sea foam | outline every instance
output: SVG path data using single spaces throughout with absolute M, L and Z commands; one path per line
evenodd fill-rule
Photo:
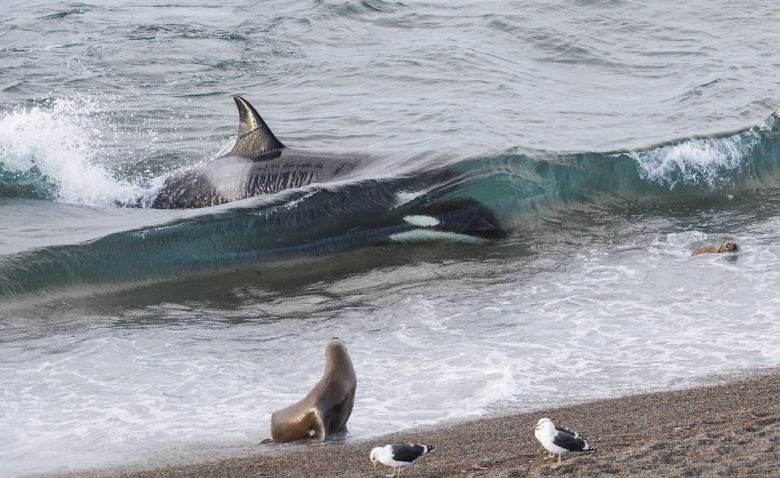
M 19 106 L 8 112 L 0 113 L 0 165 L 6 171 L 36 176 L 54 190 L 47 191 L 51 197 L 62 202 L 87 206 L 104 207 L 132 203 L 143 194 L 144 188 L 124 180 L 118 179 L 104 166 L 99 163 L 96 151 L 100 136 L 108 132 L 100 129 L 104 126 L 92 117 L 98 106 L 96 101 L 80 98 L 76 99 L 61 99 L 40 103 L 27 107 Z
M 745 162 L 749 160 L 751 151 L 760 141 L 759 128 L 752 128 L 730 136 L 711 138 L 692 138 L 682 142 L 663 145 L 638 152 L 630 152 L 631 157 L 637 162 L 641 176 L 647 180 L 666 185 L 672 190 L 679 184 L 704 184 L 710 187 L 715 187 L 722 181 L 729 178 L 731 173 L 738 173 Z

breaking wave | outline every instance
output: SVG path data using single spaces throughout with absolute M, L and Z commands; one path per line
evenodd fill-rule
M 510 233 L 530 216 L 592 203 L 607 207 L 631 201 L 671 204 L 693 198 L 721 198 L 743 189 L 775 187 L 780 154 L 779 119 L 773 115 L 764 124 L 722 135 L 682 139 L 639 150 L 563 154 L 515 149 L 501 154 L 469 158 L 443 166 L 431 165 L 414 173 L 379 179 L 359 178 L 347 184 L 322 184 L 196 211 L 184 219 L 171 217 L 170 221 L 113 233 L 85 243 L 45 247 L 0 257 L 0 295 L 10 296 L 55 287 L 89 284 L 110 284 L 160 279 L 201 271 L 211 271 L 268 261 L 316 256 L 376 245 L 447 240 L 471 242 L 497 236 L 491 226 Z M 101 165 L 91 153 L 98 134 L 83 114 L 84 105 L 60 100 L 0 114 L 0 196 L 51 200 L 94 207 L 113 208 L 148 203 L 163 176 L 136 180 Z M 469 229 L 457 229 L 466 222 Z

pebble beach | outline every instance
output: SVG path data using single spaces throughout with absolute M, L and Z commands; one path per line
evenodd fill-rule
M 257 452 L 238 458 L 202 458 L 193 463 L 161 464 L 144 468 L 125 468 L 65 475 L 58 478 L 76 478 L 289 477 L 382 477 L 391 472 L 389 468 L 374 470 L 368 458 L 372 447 L 397 442 L 416 442 L 436 445 L 436 450 L 418 460 L 412 468 L 403 471 L 402 476 L 419 478 L 428 477 L 515 478 L 526 477 L 569 476 L 694 477 L 698 476 L 757 477 L 776 476 L 780 468 L 780 373 L 775 370 L 743 378 L 718 379 L 716 384 L 681 390 L 627 396 L 525 413 L 512 414 L 466 422 L 439 428 L 406 431 L 359 442 L 344 441 L 300 446 L 258 445 Z M 557 467 L 557 458 L 550 458 L 533 436 L 533 424 L 543 415 L 587 435 L 589 443 L 599 450 L 594 454 L 566 455 L 562 465 Z

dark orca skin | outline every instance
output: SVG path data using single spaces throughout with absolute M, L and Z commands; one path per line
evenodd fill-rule
M 354 170 L 358 164 L 358 158 L 343 156 L 319 154 L 315 157 L 307 153 L 286 149 L 272 159 L 251 159 L 231 153 L 213 160 L 200 167 L 178 171 L 167 178 L 161 190 L 152 203 L 152 207 L 160 209 L 199 208 L 208 207 L 261 195 L 275 193 L 283 190 L 297 188 L 310 184 L 336 179 Z
M 238 137 L 232 151 L 201 166 L 179 170 L 168 176 L 151 206 L 158 209 L 202 208 L 300 187 L 315 183 L 323 183 L 343 178 L 371 160 L 370 156 L 342 155 L 310 152 L 288 148 L 278 140 L 254 108 L 243 97 L 235 96 L 235 101 L 238 107 L 240 117 Z M 368 196 L 339 193 L 334 205 L 339 211 L 355 210 L 348 217 L 352 227 L 357 227 L 360 220 L 366 223 L 362 226 L 381 229 L 396 237 L 406 237 L 414 231 L 454 233 L 489 239 L 503 237 L 504 233 L 491 210 L 476 200 L 468 198 L 429 201 L 426 195 L 402 207 L 397 206 L 395 194 L 389 196 L 385 190 L 376 189 Z M 397 190 L 426 190 L 425 184 L 445 183 L 454 173 L 445 169 L 421 174 L 414 177 L 397 179 Z M 338 201 L 345 201 L 350 204 L 338 205 Z M 327 224 L 332 225 L 336 219 L 332 218 Z
M 234 147 L 230 152 L 199 167 L 186 169 L 174 173 L 165 180 L 151 207 L 161 209 L 192 208 L 208 207 L 261 195 L 304 186 L 314 183 L 332 180 L 352 172 L 360 163 L 362 158 L 356 156 L 313 153 L 287 148 L 274 135 L 251 104 L 237 95 L 235 99 L 240 115 L 239 134 Z

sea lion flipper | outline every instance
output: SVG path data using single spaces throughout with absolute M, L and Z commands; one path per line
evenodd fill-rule
M 277 157 L 280 151 L 285 147 L 276 137 L 252 105 L 243 98 L 235 95 L 234 99 L 239 111 L 239 126 L 238 135 L 234 147 L 228 154 L 252 159 L 265 158 L 268 156 Z M 275 156 L 270 153 L 277 153 Z
M 325 441 L 334 432 L 331 429 L 331 424 L 330 424 L 332 416 L 331 417 L 330 409 L 326 408 L 320 408 L 318 414 L 320 421 L 320 434 L 316 438 L 321 441 Z
M 351 414 L 353 403 L 354 391 L 336 396 L 332 396 L 327 400 L 322 400 L 317 403 L 317 408 L 322 411 L 320 416 L 328 437 L 337 434 L 343 433 L 347 431 L 346 423 Z

